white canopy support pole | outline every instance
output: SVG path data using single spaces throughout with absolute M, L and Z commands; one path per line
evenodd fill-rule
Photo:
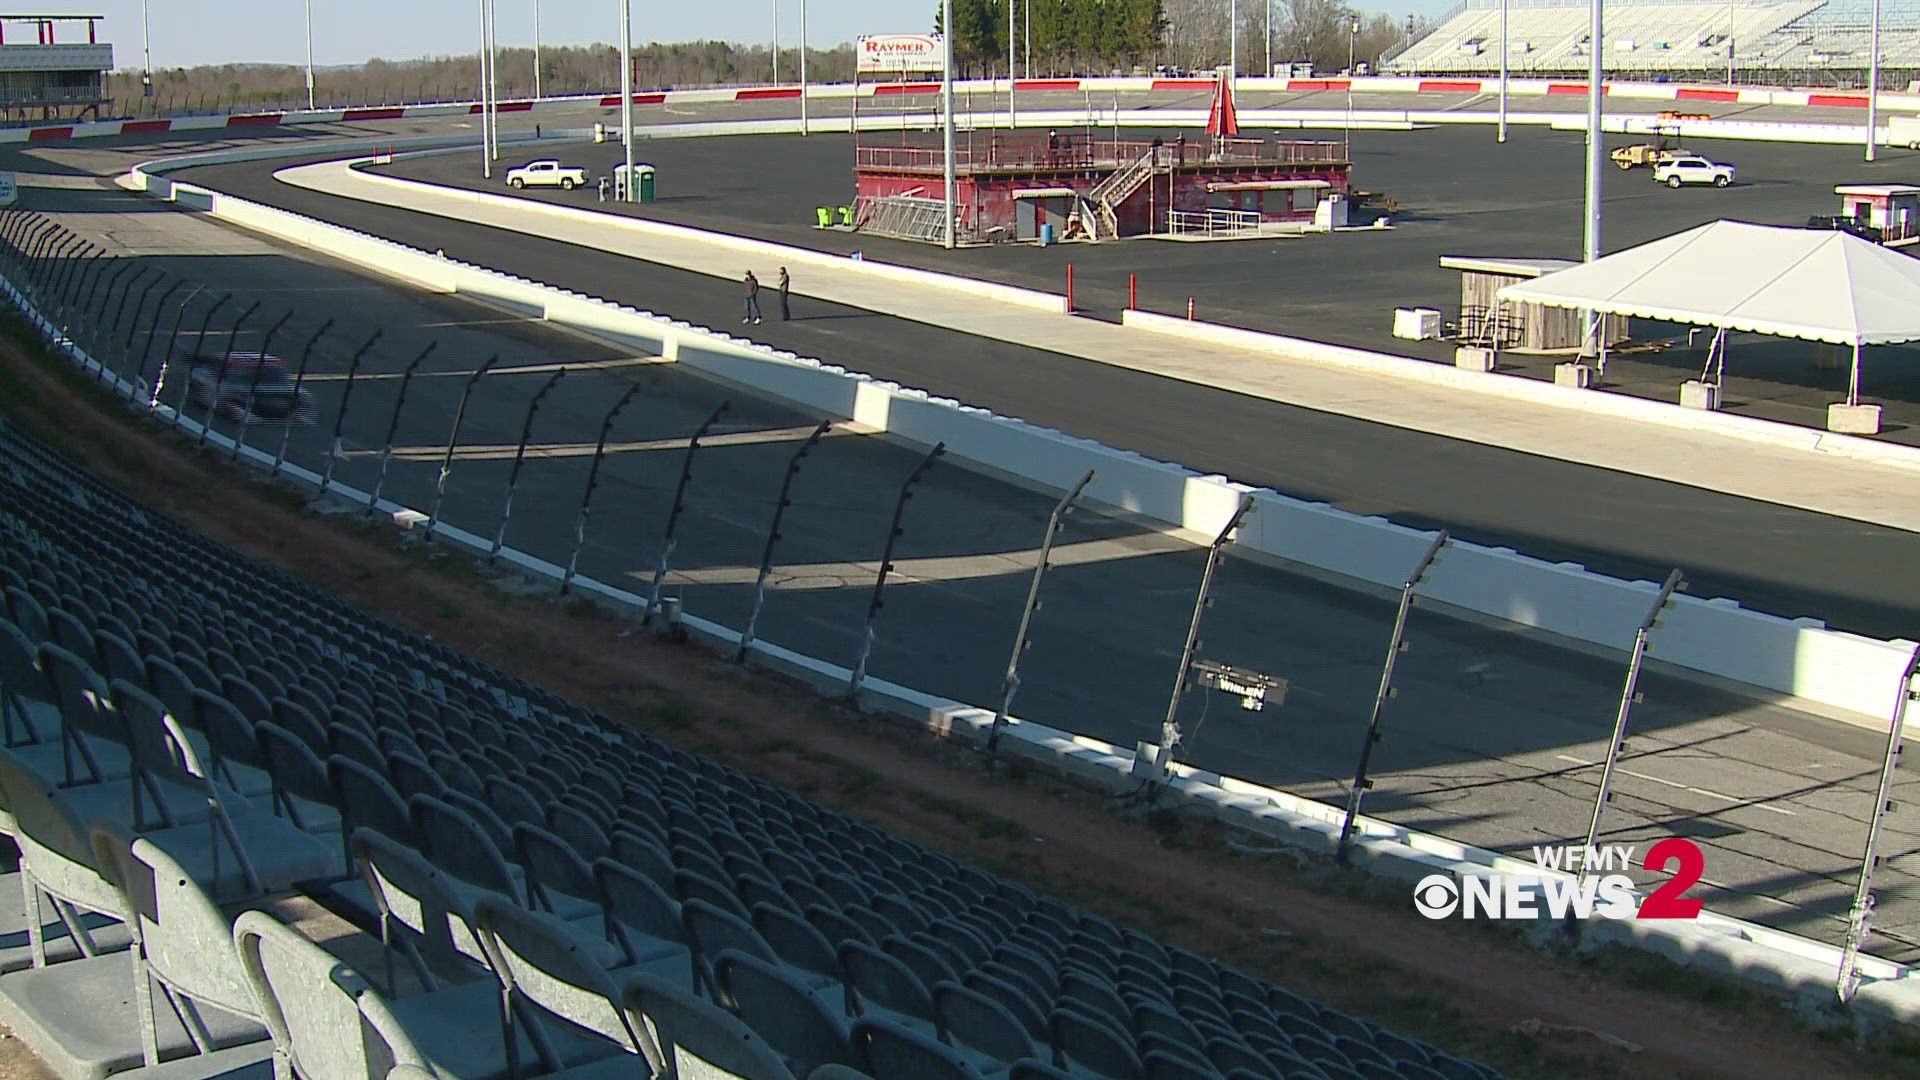
M 1861 344 L 1856 341 L 1853 347 L 1853 353 L 1849 384 L 1848 401 L 1848 406 L 1855 406 L 1859 404 L 1859 390 L 1861 363 Z
M 1716 365 L 1714 384 L 1724 390 L 1724 374 L 1725 360 L 1728 352 L 1727 339 L 1728 331 L 1724 328 L 1720 328 L 1717 333 L 1718 354 Z

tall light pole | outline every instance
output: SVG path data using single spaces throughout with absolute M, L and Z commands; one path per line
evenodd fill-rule
M 799 0 L 799 42 L 800 46 L 799 65 L 799 75 L 801 87 L 800 107 L 801 115 L 801 133 L 804 137 L 808 132 L 807 19 L 807 0 Z
M 1736 0 L 1729 0 L 1729 29 L 1727 45 L 1728 51 L 1728 67 L 1727 84 L 1730 88 L 1735 82 L 1736 50 Z
M 479 96 L 481 108 L 483 178 L 490 179 L 492 161 L 490 127 L 491 121 L 488 108 L 489 66 L 488 39 L 488 0 L 480 0 L 479 7 Z
M 1499 113 L 1497 142 L 1503 143 L 1507 141 L 1508 131 L 1509 56 L 1510 56 L 1508 31 L 1509 0 L 1501 0 L 1500 13 L 1500 26 Z
M 309 111 L 316 109 L 312 24 L 312 0 L 306 0 L 305 9 L 306 55 L 306 85 Z M 143 3 L 143 36 L 144 34 L 145 8 Z
M 1025 56 L 1024 71 L 1025 77 L 1032 79 L 1032 4 L 1029 0 L 1025 7 L 1024 18 L 1025 29 L 1024 40 L 1024 52 Z
M 143 51 L 145 70 L 145 83 L 143 87 L 143 97 L 151 99 L 154 93 L 153 70 L 151 58 L 150 37 L 147 0 L 142 0 L 142 29 Z
M 1229 8 L 1230 12 L 1230 65 L 1233 75 L 1238 76 L 1238 0 L 1230 0 Z
M 1009 129 L 1017 128 L 1017 117 L 1015 101 L 1016 16 L 1014 0 L 1008 0 L 1007 48 L 1008 68 L 1007 74 L 1008 84 Z
M 771 45 L 772 67 L 772 83 L 777 86 L 779 82 L 779 0 L 772 0 L 772 41 Z
M 1880 0 L 1873 0 L 1870 41 L 1870 62 L 1865 159 L 1869 163 L 1876 160 L 1877 101 L 1881 48 L 1880 44 L 1881 10 Z
M 1589 47 L 1589 91 L 1587 117 L 1588 132 L 1585 192 L 1586 216 L 1583 241 L 1583 261 L 1591 262 L 1599 258 L 1601 251 L 1601 204 L 1602 166 L 1605 159 L 1602 126 L 1604 32 L 1603 27 L 1603 0 L 1591 0 Z M 1595 356 L 1600 355 L 1600 315 L 1590 311 L 1584 312 Z
M 486 100 L 483 108 L 491 120 L 487 128 L 487 156 L 490 163 L 498 157 L 498 111 L 496 28 L 495 18 L 496 0 L 485 0 L 484 48 L 487 55 L 487 77 Z
M 1273 28 L 1274 0 L 1266 0 L 1265 7 L 1265 60 L 1266 66 L 1263 75 L 1271 77 L 1273 73 L 1273 47 L 1274 41 Z
M 533 95 L 536 100 L 542 98 L 541 85 L 540 56 L 541 48 L 541 0 L 534 0 L 533 12 L 534 16 L 533 27 L 534 34 L 533 43 Z
M 953 73 L 953 27 L 952 0 L 942 0 L 942 42 L 943 60 L 942 105 L 944 162 L 943 173 L 944 197 L 944 247 L 951 249 L 956 246 L 956 190 Z
M 621 141 L 624 148 L 625 184 L 621 194 L 625 201 L 634 201 L 636 186 L 635 182 L 632 137 L 633 74 L 631 52 L 630 0 L 620 0 L 620 42 L 622 99 L 621 112 Z

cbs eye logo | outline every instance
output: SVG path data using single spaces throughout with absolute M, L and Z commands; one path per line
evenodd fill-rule
M 1423 878 L 1416 884 L 1413 893 L 1414 904 L 1418 912 L 1425 917 L 1435 920 L 1445 919 L 1453 915 L 1459 905 L 1460 891 L 1457 883 L 1450 875 L 1434 874 Z

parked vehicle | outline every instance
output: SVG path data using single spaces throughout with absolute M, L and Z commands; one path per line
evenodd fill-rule
M 1687 148 L 1656 143 L 1642 143 L 1614 149 L 1610 154 L 1611 160 L 1622 170 L 1629 170 L 1636 167 L 1654 165 L 1680 157 L 1698 156 Z
M 1884 243 L 1884 234 L 1882 230 L 1852 217 L 1844 215 L 1814 215 L 1809 218 L 1805 227 L 1809 229 L 1846 232 L 1857 237 L 1875 243 Z
M 1894 145 L 1903 145 L 1910 149 L 1920 150 L 1920 116 L 1889 116 L 1888 121 L 1888 143 Z
M 588 183 L 588 174 L 585 168 L 564 166 L 556 159 L 541 159 L 510 170 L 506 173 L 506 181 L 511 188 L 520 189 L 530 186 L 557 186 L 566 191 Z
M 250 413 L 254 419 L 306 422 L 313 419 L 314 409 L 305 390 L 296 388 L 284 360 L 276 356 L 254 352 L 236 352 L 229 355 L 196 355 L 189 358 L 187 401 L 197 410 L 210 410 L 224 419 L 238 420 Z
M 1711 184 L 1717 187 L 1725 187 L 1733 182 L 1735 171 L 1733 166 L 1714 162 L 1698 156 L 1685 156 L 1657 163 L 1654 167 L 1653 179 L 1676 189 L 1685 184 Z

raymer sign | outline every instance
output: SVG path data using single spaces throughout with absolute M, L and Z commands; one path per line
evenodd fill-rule
M 858 70 L 864 72 L 917 71 L 939 71 L 943 69 L 942 41 L 938 35 L 895 35 L 862 36 L 857 42 Z

